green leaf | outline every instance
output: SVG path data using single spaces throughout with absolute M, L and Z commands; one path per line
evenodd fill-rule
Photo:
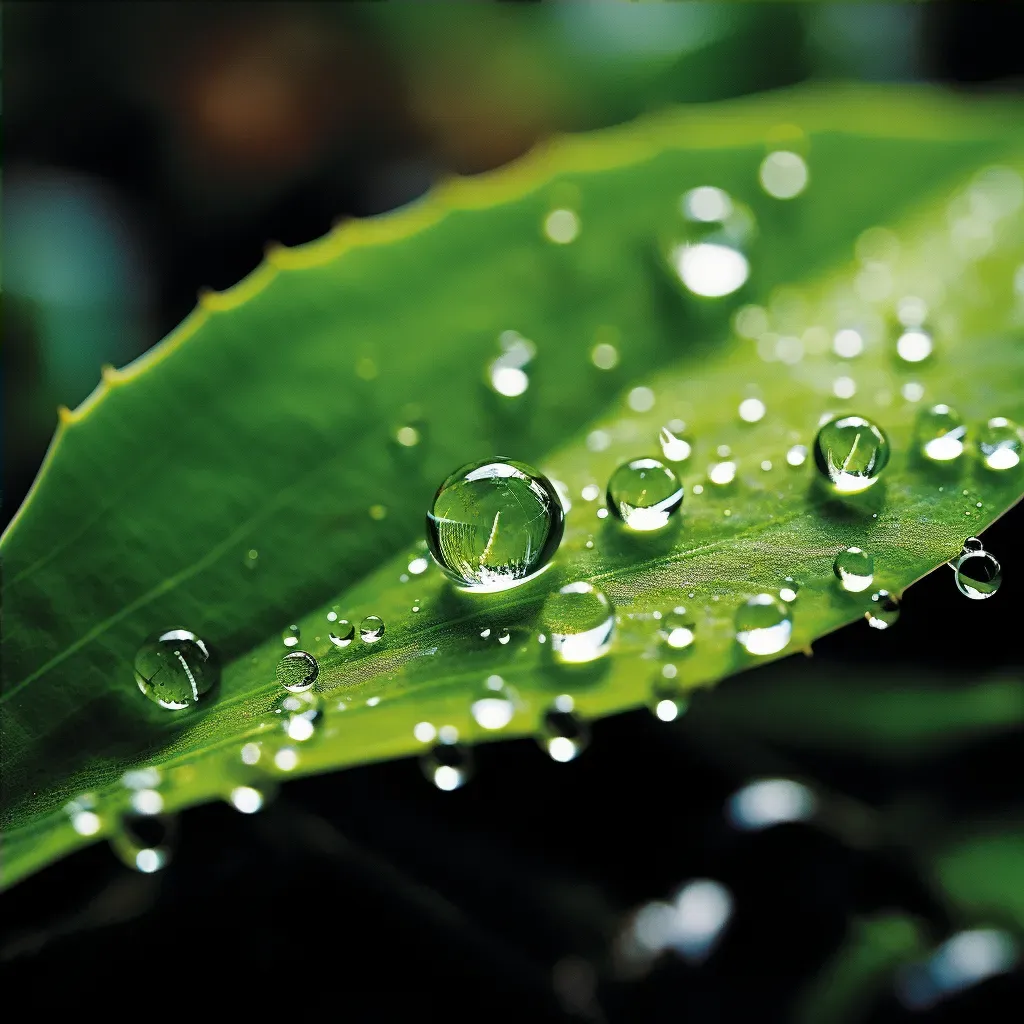
M 1024 143 L 1011 105 L 967 103 L 903 89 L 797 93 L 663 115 L 630 126 L 559 141 L 499 174 L 444 185 L 410 210 L 344 227 L 300 250 L 270 249 L 267 262 L 229 293 L 204 295 L 196 312 L 158 348 L 125 371 L 108 371 L 96 393 L 63 420 L 33 493 L 4 536 L 3 755 L 6 884 L 96 837 L 115 833 L 132 795 L 120 779 L 129 767 L 157 766 L 166 810 L 228 795 L 237 784 L 418 752 L 414 724 L 451 725 L 468 741 L 533 733 L 554 696 L 570 691 L 585 718 L 645 703 L 666 657 L 655 616 L 683 603 L 696 622 L 697 643 L 678 660 L 685 687 L 703 686 L 758 662 L 734 643 L 733 615 L 748 596 L 799 580 L 791 651 L 864 614 L 870 599 L 836 590 L 833 555 L 853 543 L 875 554 L 877 584 L 895 593 L 949 558 L 1021 495 L 1020 471 L 990 472 L 969 452 L 943 471 L 911 454 L 915 403 L 900 396 L 904 383 L 922 384 L 927 399 L 954 403 L 971 423 L 1024 413 L 1024 348 L 1012 274 L 1022 258 L 1020 212 L 978 223 L 993 210 L 962 191 L 978 169 L 994 162 L 1021 167 Z M 533 462 L 566 484 L 574 502 L 554 569 L 529 584 L 495 596 L 461 595 L 434 570 L 410 574 L 431 492 L 456 465 L 497 453 Z M 657 252 L 684 190 L 711 182 L 752 207 L 759 225 L 745 298 L 768 308 L 736 321 L 743 330 L 764 314 L 790 362 L 780 362 L 771 332 L 756 342 L 729 329 L 733 303 L 684 295 Z M 677 416 L 687 422 L 694 453 L 680 468 L 689 493 L 678 523 L 652 538 L 627 535 L 580 496 L 628 457 L 658 453 L 658 428 Z M 863 496 L 841 501 L 814 480 L 812 464 L 786 465 L 792 443 L 811 444 L 821 412 L 854 407 L 886 427 L 896 452 L 881 482 Z M 192 712 L 167 713 L 139 697 L 131 660 L 147 635 L 177 625 L 196 631 L 224 660 L 219 692 Z M 556 585 L 579 578 L 601 587 L 620 613 L 613 654 L 573 672 L 552 664 L 538 612 Z M 856 300 L 855 317 L 878 327 L 858 360 L 839 360 L 828 347 L 843 318 L 834 304 L 888 275 L 894 297 L 924 289 L 935 305 L 936 356 L 907 370 L 891 354 L 891 300 Z M 282 628 L 299 624 L 303 646 L 319 658 L 324 724 L 307 744 L 292 744 L 274 712 Z M 484 369 L 502 330 L 518 331 L 539 349 L 522 403 L 509 403 L 483 386 Z M 806 195 L 785 204 L 758 189 L 758 167 L 781 126 L 788 145 L 805 152 L 812 176 Z M 326 611 L 336 604 L 347 619 L 380 614 L 388 626 L 382 642 L 337 650 L 328 642 Z M 510 686 L 517 713 L 507 730 L 484 732 L 469 711 L 492 673 Z M 541 229 L 550 210 L 574 209 L 580 236 L 566 246 L 549 243 Z M 84 792 L 95 795 L 97 832 L 79 836 L 64 805 Z M 739 466 L 735 482 L 719 488 L 705 475 L 725 444 Z M 759 424 L 741 422 L 736 406 L 755 393 L 769 410 Z M 602 371 L 589 358 L 596 343 L 615 345 L 619 365 Z M 836 376 L 855 379 L 855 403 L 831 395 Z M 401 426 L 415 426 L 422 442 L 410 449 L 393 440 Z M 242 744 L 256 743 L 258 764 L 241 763 Z M 882 242 L 889 271 L 871 262 Z

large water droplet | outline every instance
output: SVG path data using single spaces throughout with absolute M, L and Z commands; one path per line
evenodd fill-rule
M 587 582 L 575 582 L 564 586 L 547 598 L 543 607 L 542 618 L 551 638 L 550 648 L 555 659 L 564 664 L 578 664 L 592 661 L 602 656 L 610 649 L 615 627 L 614 610 L 605 595 Z
M 864 417 L 852 415 L 830 419 L 819 428 L 815 443 L 815 461 L 819 470 L 839 493 L 850 494 L 862 491 L 874 484 L 889 461 L 891 450 L 890 442 L 880 427 Z
M 891 626 L 898 620 L 900 612 L 900 604 L 899 599 L 885 590 L 880 590 L 871 595 L 871 605 L 865 616 L 870 627 L 881 630 L 885 630 Z
M 1024 431 L 1014 422 L 1004 417 L 995 417 L 988 420 L 981 430 L 978 441 L 978 446 L 986 466 L 994 470 L 1005 470 L 1015 467 L 1020 463 L 1024 449 Z
M 852 593 L 858 593 L 867 589 L 873 581 L 874 559 L 870 554 L 857 547 L 848 547 L 836 555 L 833 568 L 836 576 L 845 590 Z
M 695 621 L 693 616 L 688 613 L 685 607 L 679 606 L 660 620 L 659 625 L 659 631 L 666 646 L 674 650 L 683 650 L 688 648 L 693 644 L 695 637 Z
M 639 531 L 649 531 L 663 528 L 683 501 L 683 486 L 673 471 L 658 460 L 650 458 L 640 458 L 623 464 L 612 474 L 607 491 L 607 502 L 610 510 L 630 528 Z
M 735 621 L 737 642 L 749 653 L 756 655 L 769 655 L 781 651 L 789 642 L 792 630 L 792 621 L 789 608 L 773 595 L 762 593 L 752 597 L 737 609 Z
M 460 587 L 480 592 L 497 592 L 527 581 L 547 567 L 561 540 L 564 526 L 564 514 L 555 489 L 548 479 L 527 464 L 505 459 L 494 459 L 468 464 L 449 476 L 437 491 L 427 517 L 427 540 L 433 557 L 448 577 Z
M 290 693 L 279 699 L 275 707 L 280 716 L 283 730 L 289 739 L 298 742 L 305 742 L 312 738 L 322 723 L 322 714 L 320 708 L 320 701 L 316 694 L 310 691 L 298 693 Z
M 206 643 L 195 634 L 185 629 L 173 629 L 151 638 L 140 647 L 134 662 L 134 672 L 136 683 L 143 694 L 162 707 L 169 710 L 182 710 L 198 702 L 213 686 L 217 680 L 219 671 L 216 661 Z
M 936 404 L 921 410 L 916 420 L 915 434 L 921 453 L 931 461 L 946 462 L 957 458 L 963 453 L 966 424 L 956 410 L 945 404 Z
M 731 295 L 745 283 L 749 275 L 749 265 L 744 250 L 753 233 L 754 221 L 749 209 L 737 203 L 723 190 L 708 185 L 690 190 L 682 198 L 680 204 L 681 223 L 666 248 L 669 265 L 685 287 L 696 295 L 713 298 Z
M 448 743 L 442 742 L 433 747 L 429 752 L 421 756 L 420 763 L 426 777 L 439 789 L 447 792 L 460 788 L 470 777 L 472 770 L 472 758 L 469 750 L 456 743 Z
M 1001 564 L 990 552 L 969 543 L 976 538 L 971 538 L 966 544 L 955 565 L 955 583 L 960 592 L 972 600 L 981 600 L 989 598 L 997 592 L 1002 582 Z
M 303 651 L 291 651 L 281 659 L 277 667 L 277 679 L 289 691 L 296 693 L 310 689 L 315 683 L 319 673 L 319 666 L 315 657 L 307 652 Z
M 379 616 L 373 615 L 368 615 L 360 622 L 359 629 L 360 640 L 365 643 L 372 644 L 377 642 L 383 638 L 385 631 L 385 623 Z
M 576 713 L 573 698 L 564 694 L 556 698 L 551 707 L 546 710 L 542 718 L 541 727 L 542 731 L 539 742 L 553 760 L 564 763 L 573 760 L 585 749 L 589 741 L 589 731 L 585 723 Z

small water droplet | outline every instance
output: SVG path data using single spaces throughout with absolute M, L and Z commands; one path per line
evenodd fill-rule
M 933 348 L 933 342 L 930 333 L 920 327 L 914 327 L 904 330 L 899 336 L 896 343 L 897 354 L 903 362 L 916 364 L 922 362 L 932 354 Z
M 779 592 L 779 598 L 788 604 L 795 602 L 799 594 L 799 584 L 791 577 L 787 576 L 784 580 Z
M 727 444 L 719 444 L 716 449 L 716 453 L 720 459 L 728 459 L 732 454 L 731 447 Z
M 381 640 L 385 632 L 385 623 L 379 616 L 373 615 L 368 615 L 359 623 L 359 634 L 361 641 L 368 644 L 372 644 Z
M 788 607 L 773 595 L 762 593 L 752 597 L 737 609 L 735 621 L 736 639 L 748 653 L 760 656 L 774 654 L 782 650 L 789 642 L 792 630 L 792 618 Z
M 907 401 L 913 403 L 920 401 L 924 395 L 924 387 L 919 382 L 913 381 L 909 381 L 902 385 L 901 390 L 902 397 Z
M 640 386 L 632 389 L 628 394 L 627 399 L 627 403 L 631 409 L 637 412 L 646 412 L 653 408 L 655 401 L 655 396 L 653 391 L 647 387 Z
M 487 378 L 491 387 L 497 394 L 507 398 L 517 398 L 526 392 L 530 382 L 529 371 L 536 352 L 536 345 L 515 331 L 503 331 L 498 340 L 503 352 L 489 364 Z
M 970 540 L 979 543 L 976 538 L 971 538 L 965 544 L 964 549 L 955 564 L 955 583 L 960 592 L 972 600 L 984 600 L 994 595 L 1000 587 L 1002 580 L 1001 566 L 998 560 L 986 549 L 973 546 L 967 547 Z
M 703 485 L 698 483 L 692 487 L 692 493 L 698 495 L 702 494 L 704 490 Z
M 790 151 L 780 150 L 768 154 L 762 162 L 759 171 L 759 179 L 762 186 L 769 195 L 779 200 L 789 200 L 803 192 L 808 183 L 809 175 L 806 163 L 800 155 Z
M 801 444 L 795 444 L 787 451 L 786 460 L 788 465 L 795 467 L 803 465 L 806 460 L 808 452 L 807 447 Z
M 574 211 L 564 208 L 559 208 L 550 212 L 544 220 L 544 234 L 551 242 L 561 245 L 567 245 L 573 242 L 578 235 L 580 228 L 579 218 Z
M 845 590 L 852 593 L 858 593 L 867 589 L 873 581 L 874 561 L 872 556 L 858 547 L 849 547 L 838 553 L 834 561 L 834 573 Z
M 425 557 L 419 556 L 412 559 L 408 564 L 408 571 L 413 575 L 419 575 L 425 572 L 429 567 L 429 562 Z
M 589 502 L 597 499 L 600 495 L 601 491 L 599 486 L 595 484 L 586 484 L 581 491 L 581 495 L 584 500 Z
M 311 691 L 290 693 L 279 699 L 275 706 L 275 711 L 280 715 L 281 725 L 288 738 L 296 742 L 306 742 L 312 738 L 322 723 L 322 716 L 319 697 Z
M 140 691 L 153 702 L 168 710 L 182 710 L 195 704 L 214 686 L 219 675 L 218 665 L 207 644 L 192 632 L 184 629 L 173 629 L 150 638 L 139 648 L 134 661 L 134 676 Z
M 605 595 L 586 582 L 576 582 L 565 585 L 546 599 L 542 613 L 544 624 L 551 636 L 551 652 L 556 661 L 565 664 L 578 664 L 592 661 L 604 655 L 611 647 L 615 626 L 614 610 Z
M 257 549 L 249 549 L 246 553 L 244 559 L 244 565 L 251 570 L 257 567 L 259 559 L 259 553 Z
M 486 680 L 483 694 L 471 704 L 471 714 L 478 725 L 485 730 L 496 731 L 505 728 L 511 721 L 515 713 L 515 703 L 510 692 L 503 679 L 497 675 L 491 675 Z
M 411 612 L 415 614 L 421 612 L 421 604 L 419 599 L 416 599 L 411 607 Z
M 286 627 L 282 632 L 282 641 L 285 647 L 293 648 L 299 645 L 301 634 L 299 625 L 294 624 Z
M 506 645 L 510 642 L 511 634 L 508 628 L 502 628 L 499 632 L 497 638 L 499 644 Z
M 228 793 L 228 800 L 236 810 L 244 814 L 254 814 L 260 811 L 268 801 L 269 794 L 267 790 L 267 786 L 265 782 L 259 786 L 248 784 L 234 786 Z
M 307 652 L 298 650 L 290 652 L 282 658 L 277 667 L 277 679 L 290 692 L 297 693 L 310 689 L 314 684 L 319 674 L 319 666 L 315 657 Z
M 838 331 L 834 336 L 832 345 L 834 353 L 842 358 L 851 359 L 861 355 L 864 349 L 864 340 L 860 332 L 851 328 L 845 328 Z
M 437 490 L 427 517 L 427 539 L 432 556 L 445 573 L 458 586 L 479 592 L 497 592 L 527 581 L 546 569 L 562 538 L 565 518 L 556 491 L 548 479 L 526 464 L 498 458 L 466 465 L 448 477 Z
M 850 376 L 840 376 L 833 381 L 832 390 L 834 396 L 841 399 L 848 399 L 853 397 L 856 392 L 856 383 Z
M 865 616 L 869 626 L 875 629 L 884 630 L 890 627 L 898 620 L 900 612 L 900 604 L 899 599 L 885 590 L 880 590 L 871 595 L 871 605 Z
M 682 221 L 665 247 L 668 263 L 685 288 L 696 295 L 711 298 L 722 297 L 733 293 L 745 283 L 749 275 L 749 263 L 743 251 L 753 234 L 754 220 L 748 208 L 735 202 L 724 190 L 710 186 L 703 186 L 686 192 L 679 203 Z
M 663 671 L 655 680 L 652 686 L 649 706 L 655 717 L 664 722 L 670 722 L 675 720 L 688 708 L 688 703 L 681 686 L 677 681 L 677 672 L 666 675 Z
M 427 721 L 421 721 L 414 726 L 413 733 L 415 739 L 422 743 L 428 743 L 432 742 L 436 739 L 437 733 L 436 727 L 431 723 Z
M 421 441 L 421 433 L 415 426 L 409 425 L 402 425 L 395 432 L 395 440 L 401 447 L 410 448 L 418 446 Z
M 659 624 L 659 632 L 663 638 L 666 645 L 674 650 L 683 650 L 688 648 L 693 644 L 695 637 L 695 620 L 684 607 L 678 606 L 662 618 Z
M 864 417 L 852 415 L 827 420 L 819 429 L 815 443 L 815 460 L 819 470 L 838 493 L 845 494 L 857 493 L 873 485 L 888 463 L 891 450 L 890 442 L 880 427 Z
M 587 435 L 586 442 L 588 450 L 596 453 L 607 450 L 611 444 L 611 436 L 607 431 L 597 429 L 592 431 Z
M 98 812 L 98 806 L 96 798 L 93 794 L 86 793 L 80 795 L 68 803 L 64 809 L 75 832 L 82 836 L 87 837 L 98 834 L 103 827 L 103 820 Z
M 915 436 L 921 453 L 931 461 L 946 462 L 957 458 L 963 453 L 966 424 L 956 410 L 945 404 L 936 404 L 921 410 L 918 414 L 915 425 Z
M 990 469 L 1000 471 L 1014 468 L 1020 463 L 1024 449 L 1024 431 L 1017 424 L 1005 417 L 995 417 L 988 420 L 981 429 L 978 441 L 978 446 L 986 466 Z
M 573 760 L 584 750 L 589 742 L 589 731 L 586 725 L 576 712 L 574 702 L 571 696 L 564 694 L 556 697 L 551 707 L 546 710 L 542 717 L 540 743 L 553 760 L 563 763 Z
M 335 647 L 342 648 L 347 647 L 354 640 L 355 628 L 352 622 L 344 618 L 336 618 L 333 623 L 332 627 L 328 633 L 329 640 Z
M 468 781 L 472 771 L 472 758 L 469 750 L 454 742 L 440 742 L 420 758 L 421 767 L 428 780 L 441 790 L 447 792 L 458 789 Z
M 773 466 L 771 460 L 766 460 L 761 461 L 760 467 L 764 472 L 768 472 L 772 470 Z
M 607 500 L 609 509 L 631 529 L 643 532 L 659 529 L 665 526 L 683 501 L 683 486 L 673 471 L 656 459 L 640 458 L 623 464 L 613 473 L 608 485 Z
M 754 423 L 760 421 L 766 415 L 766 408 L 764 402 L 757 398 L 747 398 L 741 402 L 738 409 L 738 413 L 741 420 L 748 423 Z
M 486 639 L 490 637 L 491 633 L 491 627 L 486 627 L 481 630 L 479 635 L 482 639 Z
M 668 460 L 674 462 L 682 462 L 690 457 L 692 450 L 691 444 L 686 440 L 676 435 L 669 427 L 665 425 L 659 433 L 659 440 L 664 457 Z
M 718 486 L 724 486 L 733 482 L 735 478 L 737 467 L 735 461 L 726 461 L 722 462 L 714 463 L 709 467 L 708 474 L 708 480 Z
M 110 836 L 110 845 L 114 853 L 129 867 L 142 873 L 153 873 L 165 867 L 171 859 L 177 831 L 176 820 L 170 816 L 125 814 L 119 819 L 116 831 Z

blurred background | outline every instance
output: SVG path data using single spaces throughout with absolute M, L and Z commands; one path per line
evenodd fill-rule
M 175 868 L 156 877 L 128 875 L 101 846 L 35 876 L 6 897 L 0 960 L 40 1007 L 86 1000 L 100 975 L 159 984 L 169 1004 L 187 1005 L 198 970 L 211 972 L 242 1001 L 270 988 L 298 1010 L 329 1001 L 356 1019 L 483 1018 L 526 1013 L 543 1020 L 927 1020 L 992 1019 L 1000 999 L 1022 993 L 1020 972 L 999 970 L 985 983 L 943 999 L 887 969 L 911 941 L 902 914 L 921 921 L 935 950 L 951 933 L 941 905 L 915 865 L 866 841 L 875 809 L 907 806 L 908 829 L 927 808 L 1001 807 L 1019 797 L 1021 733 L 946 757 L 872 766 L 833 751 L 745 748 L 739 739 L 664 731 L 645 713 L 599 722 L 587 757 L 554 770 L 526 740 L 479 751 L 478 780 L 454 795 L 434 792 L 407 761 L 291 783 L 284 798 L 254 821 L 214 806 L 187 815 Z M 548 133 L 605 126 L 675 102 L 703 102 L 816 80 L 939 81 L 959 90 L 1019 92 L 1024 84 L 1024 4 L 380 4 L 203 2 L 35 2 L 4 4 L 4 523 L 13 515 L 35 475 L 55 426 L 57 404 L 77 405 L 96 385 L 102 363 L 124 364 L 158 341 L 193 308 L 198 288 L 228 288 L 258 265 L 267 242 L 302 243 L 325 233 L 337 219 L 372 215 L 412 201 L 444 175 L 480 173 L 516 158 Z M 815 646 L 818 672 L 933 669 L 1020 673 L 1010 611 L 1021 607 L 1024 586 L 1009 572 L 1000 599 L 1007 630 L 992 630 L 992 613 L 961 628 L 986 630 L 985 649 L 934 650 L 934 627 L 948 607 L 948 579 L 923 581 L 897 629 L 871 640 L 847 629 Z M 767 806 L 791 808 L 775 829 L 750 827 L 766 797 L 730 820 L 721 810 L 752 776 L 794 769 L 822 786 L 777 790 Z M 643 954 L 665 900 L 678 889 L 695 922 L 666 959 Z M 855 919 L 890 910 L 866 946 L 869 972 L 841 955 Z M 1019 509 L 989 531 L 990 548 L 1004 557 L 1021 550 Z M 1010 967 L 1007 949 L 991 936 L 965 955 Z M 729 685 L 756 688 L 759 672 Z

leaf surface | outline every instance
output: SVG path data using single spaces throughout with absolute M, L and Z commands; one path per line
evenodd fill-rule
M 533 733 L 556 695 L 571 693 L 582 716 L 599 716 L 646 702 L 669 659 L 686 689 L 706 685 L 760 661 L 735 644 L 734 612 L 750 595 L 798 580 L 791 651 L 864 614 L 870 598 L 838 591 L 831 568 L 836 551 L 854 543 L 874 553 L 877 585 L 896 593 L 949 558 L 1021 496 L 1021 469 L 994 473 L 979 462 L 973 444 L 948 468 L 930 465 L 913 453 L 914 391 L 958 407 L 973 430 L 991 415 L 1024 416 L 1024 345 L 1014 271 L 1024 258 L 1021 209 L 998 207 L 985 166 L 1024 164 L 1024 146 L 1011 109 L 921 93 L 844 90 L 788 94 L 666 114 L 624 127 L 559 141 L 495 175 L 445 184 L 423 202 L 389 216 L 350 224 L 299 250 L 270 249 L 267 262 L 228 293 L 204 295 L 192 316 L 148 356 L 105 379 L 79 410 L 65 414 L 35 489 L 4 536 L 3 747 L 5 878 L 7 884 L 94 837 L 112 833 L 132 797 L 121 776 L 130 767 L 157 766 L 166 810 L 226 795 L 240 782 L 416 753 L 415 724 L 451 725 L 465 741 Z M 434 567 L 415 575 L 424 511 L 438 482 L 461 463 L 496 454 L 527 460 L 565 484 L 573 504 L 555 566 L 533 582 L 496 596 L 455 592 Z M 686 294 L 659 255 L 684 190 L 712 183 L 752 207 L 760 231 L 748 250 L 752 277 L 738 296 L 712 301 Z M 688 490 L 681 517 L 656 536 L 628 535 L 581 495 L 630 457 L 658 454 L 658 428 L 682 418 L 693 454 L 676 466 Z M 895 455 L 880 484 L 856 499 L 839 500 L 815 479 L 812 462 L 786 463 L 793 444 L 811 445 L 820 415 L 849 409 L 876 419 L 890 435 Z M 132 677 L 132 658 L 146 636 L 177 625 L 196 631 L 221 654 L 220 689 L 195 711 L 168 714 L 140 697 Z M 601 588 L 618 610 L 612 655 L 572 671 L 552 663 L 539 609 L 555 586 L 582 578 Z M 289 741 L 275 712 L 282 629 L 294 622 L 319 664 L 323 724 L 307 744 Z M 893 355 L 893 302 L 905 294 L 923 295 L 934 311 L 935 356 L 909 367 Z M 509 329 L 537 345 L 527 393 L 511 403 L 485 386 L 485 368 Z M 805 195 L 786 203 L 764 195 L 757 171 L 782 126 L 787 146 L 805 153 L 812 181 Z M 516 709 L 510 726 L 495 733 L 481 728 L 470 711 L 490 675 L 502 676 Z M 333 648 L 326 613 L 335 606 L 350 621 L 377 614 L 388 624 L 382 642 Z M 664 648 L 658 617 L 683 604 L 694 620 L 697 642 L 684 654 Z M 94 794 L 100 828 L 90 837 L 75 832 L 65 806 L 82 793 Z M 563 246 L 544 237 L 547 214 L 563 207 L 576 212 L 579 236 Z M 863 330 L 865 353 L 848 361 L 832 352 L 832 333 L 850 325 Z M 761 422 L 743 423 L 736 408 L 753 395 L 768 408 Z M 735 481 L 719 487 L 708 478 L 711 463 L 735 461 Z M 595 344 L 613 345 L 619 363 L 604 371 L 591 360 Z M 411 425 L 420 442 L 408 448 L 394 438 Z M 251 766 L 238 757 L 244 743 L 259 756 Z

